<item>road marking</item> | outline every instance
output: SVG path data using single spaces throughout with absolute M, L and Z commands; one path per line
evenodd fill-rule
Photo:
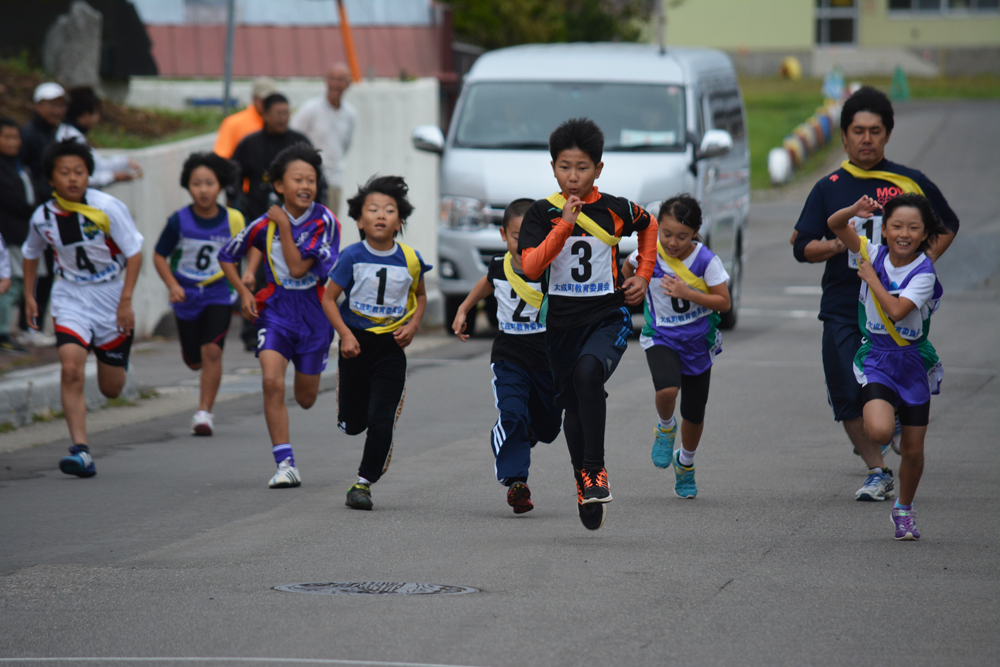
M 744 316 L 758 316 L 797 319 L 804 319 L 817 316 L 818 312 L 806 310 L 786 310 L 768 309 L 746 308 L 741 307 L 739 310 L 739 315 Z
M 26 658 L 0 658 L 0 663 L 91 662 L 103 663 L 108 662 L 184 662 L 189 663 L 206 662 L 267 663 L 292 664 L 349 665 L 371 667 L 472 667 L 459 665 L 428 663 L 392 662 L 360 660 L 326 659 L 264 658 L 242 657 L 28 657 Z
M 785 294 L 790 295 L 821 296 L 823 292 L 822 286 L 808 285 L 806 286 L 786 286 L 783 290 Z

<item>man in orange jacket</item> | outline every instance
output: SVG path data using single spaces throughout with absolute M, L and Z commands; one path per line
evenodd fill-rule
M 259 77 L 254 80 L 252 90 L 252 103 L 242 110 L 231 115 L 224 119 L 219 129 L 213 152 L 227 159 L 231 158 L 239 142 L 248 135 L 263 129 L 263 100 L 270 95 L 277 92 L 274 80 L 269 77 Z

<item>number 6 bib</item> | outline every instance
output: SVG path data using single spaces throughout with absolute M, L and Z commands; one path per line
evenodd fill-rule
M 615 288 L 612 271 L 613 255 L 613 247 L 592 236 L 582 237 L 573 236 L 568 239 L 552 263 L 549 281 L 549 294 L 571 297 L 584 297 L 612 293 Z

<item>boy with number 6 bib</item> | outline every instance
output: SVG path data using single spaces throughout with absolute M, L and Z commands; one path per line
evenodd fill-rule
M 605 463 L 606 394 L 603 387 L 619 363 L 632 330 L 631 316 L 626 306 L 641 303 L 653 271 L 657 225 L 648 212 L 628 200 L 600 193 L 593 183 L 602 174 L 603 133 L 593 121 L 583 118 L 563 122 L 549 137 L 551 165 L 561 191 L 534 203 L 525 214 L 518 243 L 524 274 L 535 281 L 548 271 L 548 290 L 545 304 L 546 344 L 560 406 L 565 409 L 564 430 L 577 482 L 579 514 L 585 527 L 594 531 L 604 523 L 604 504 L 612 500 Z M 636 275 L 623 281 L 618 268 L 618 243 L 622 237 L 638 233 L 638 267 Z
M 492 384 L 499 417 L 491 432 L 491 445 L 495 458 L 495 471 L 498 481 L 508 487 L 507 502 L 518 515 L 534 509 L 527 483 L 531 449 L 537 441 L 550 443 L 559 435 L 562 410 L 556 406 L 554 385 L 545 347 L 545 327 L 541 310 L 546 289 L 545 278 L 528 282 L 521 271 L 521 261 L 517 248 L 523 215 L 534 202 L 529 199 L 517 199 L 504 210 L 501 235 L 508 248 L 506 255 L 494 257 L 488 266 L 487 275 L 480 279 L 458 310 L 452 329 L 464 341 L 470 337 L 464 334 L 468 312 L 491 293 L 496 295 L 499 333 L 494 341 L 491 356 Z
M 391 460 L 394 430 L 405 400 L 406 356 L 404 352 L 418 330 L 427 304 L 423 275 L 431 269 L 414 249 L 395 240 L 414 208 L 407 198 L 408 187 L 401 176 L 372 177 L 348 202 L 348 214 L 356 221 L 362 240 L 345 248 L 329 274 L 322 304 L 328 318 L 340 337 L 337 392 L 339 428 L 348 435 L 367 434 L 357 481 L 348 490 L 345 504 L 353 509 L 372 510 L 371 487 L 387 470 Z M 338 309 L 337 300 L 342 293 L 346 296 Z

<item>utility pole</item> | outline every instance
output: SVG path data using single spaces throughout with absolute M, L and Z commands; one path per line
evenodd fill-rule
M 225 58 L 224 73 L 223 112 L 224 117 L 228 116 L 230 111 L 231 87 L 233 60 L 234 38 L 234 8 L 235 0 L 228 0 L 227 5 L 227 32 Z
M 657 31 L 660 56 L 665 55 L 666 51 L 666 27 L 665 0 L 657 0 L 656 10 L 657 18 Z

